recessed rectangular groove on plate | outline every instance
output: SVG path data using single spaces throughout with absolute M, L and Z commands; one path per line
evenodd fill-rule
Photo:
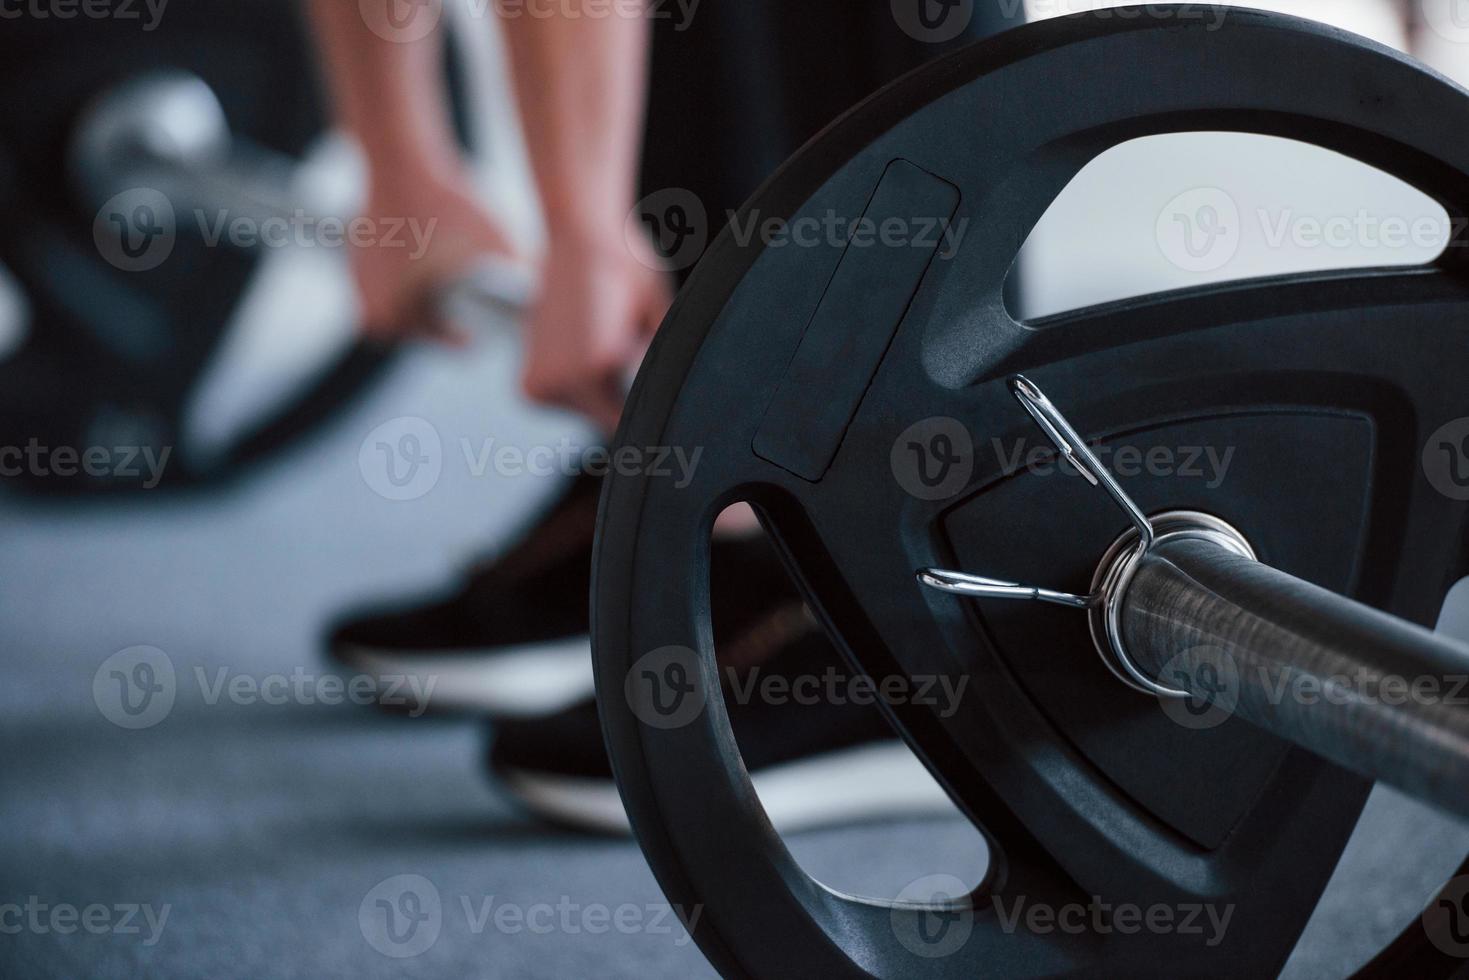
M 830 282 L 767 409 L 752 444 L 756 455 L 808 481 L 817 482 L 831 465 L 847 429 L 901 322 L 959 203 L 960 193 L 953 185 L 899 158 L 888 165 L 849 241 Z M 884 228 L 894 229 L 901 223 L 899 234 L 884 233 Z

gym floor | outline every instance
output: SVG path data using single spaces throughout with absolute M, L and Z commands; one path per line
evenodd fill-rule
M 514 353 L 507 342 L 491 342 L 467 359 L 426 352 L 409 357 L 361 404 L 279 462 L 221 495 L 143 500 L 134 506 L 65 506 L 0 500 L 7 541 L 0 557 L 4 682 L 0 702 L 7 776 L 0 804 L 0 894 L 36 907 L 106 905 L 116 925 L 134 904 L 136 933 L 35 930 L 0 937 L 0 974 L 19 977 L 429 977 L 702 976 L 711 971 L 681 929 L 663 914 L 659 891 L 632 841 L 581 836 L 534 823 L 499 796 L 480 768 L 487 733 L 477 721 L 402 718 L 354 704 L 273 706 L 215 693 L 221 678 L 320 677 L 328 670 L 317 645 L 323 626 L 346 604 L 449 580 L 461 563 L 504 536 L 548 488 L 527 477 L 475 476 L 457 449 L 490 438 L 525 446 L 578 437 L 564 422 L 494 398 L 508 386 Z M 1379 794 L 1287 975 L 1340 976 L 1402 926 L 1469 849 L 1468 830 L 1396 796 Z M 957 817 L 914 824 L 879 824 L 801 834 L 792 844 L 809 871 L 844 890 L 887 896 L 915 877 L 940 870 L 977 876 L 983 865 L 972 831 Z M 387 501 L 370 490 L 357 466 L 361 439 L 382 421 L 409 413 L 433 419 L 445 445 L 443 474 L 431 493 L 416 501 Z M 138 643 L 160 648 L 176 667 L 178 695 L 166 720 L 150 729 L 124 731 L 98 713 L 92 677 L 109 654 Z M 403 874 L 426 877 L 441 897 L 442 928 L 436 943 L 416 957 L 395 960 L 378 952 L 358 925 L 358 910 L 379 882 Z M 599 906 L 627 916 L 621 929 L 597 919 Z M 501 905 L 524 911 L 527 920 L 495 919 Z
M 326 622 L 345 605 L 448 581 L 464 562 L 502 538 L 550 487 L 527 477 L 473 476 L 458 441 L 556 445 L 567 425 L 486 395 L 512 388 L 509 348 L 495 343 L 468 359 L 427 352 L 408 358 L 367 401 L 279 463 L 221 495 L 148 499 L 128 507 L 58 506 L 6 498 L 0 506 L 7 542 L 0 559 L 4 683 L 0 693 L 7 788 L 0 799 L 0 894 L 21 905 L 107 905 L 120 925 L 126 906 L 152 907 L 157 929 L 138 911 L 136 935 L 26 930 L 0 937 L 0 975 L 19 977 L 431 977 L 702 976 L 712 972 L 670 915 L 635 843 L 588 837 L 537 825 L 497 795 L 480 767 L 487 734 L 478 721 L 398 717 L 358 704 L 273 706 L 218 692 L 220 678 L 320 677 L 329 670 L 317 644 Z M 974 833 L 955 819 L 908 826 L 879 825 L 808 834 L 794 843 L 808 867 L 849 889 L 887 895 L 933 868 L 933 855 L 950 851 L 977 876 Z M 360 442 L 380 422 L 409 413 L 433 419 L 445 443 L 443 474 L 432 492 L 417 501 L 387 501 L 370 490 L 357 466 Z M 93 698 L 93 676 L 109 654 L 140 643 L 164 650 L 176 668 L 177 698 L 165 721 L 129 732 L 103 718 Z M 411 959 L 391 959 L 373 948 L 358 925 L 358 909 L 375 884 L 402 874 L 422 875 L 442 896 L 442 932 L 432 947 Z M 495 925 L 502 904 L 526 911 L 526 924 Z M 623 927 L 598 925 L 598 906 L 633 917 Z M 552 920 L 535 919 L 537 906 L 567 907 Z

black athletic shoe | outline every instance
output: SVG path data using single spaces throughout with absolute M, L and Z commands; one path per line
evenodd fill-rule
M 426 692 L 424 703 L 406 706 L 415 710 L 477 712 L 499 717 L 532 717 L 560 710 L 591 695 L 593 688 L 589 633 L 590 562 L 601 480 L 582 475 L 547 513 L 503 557 L 474 569 L 465 585 L 449 596 L 351 616 L 331 632 L 328 643 L 332 656 L 353 671 L 383 678 L 383 690 Z M 733 622 L 742 623 L 760 618 L 768 609 L 791 601 L 795 595 L 773 549 L 759 535 L 744 539 L 716 539 L 711 560 L 714 592 L 740 601 L 721 612 Z
M 725 667 L 725 702 L 747 771 L 773 824 L 783 833 L 836 823 L 905 816 L 941 815 L 954 812 L 954 804 L 909 749 L 897 739 L 876 706 L 841 697 L 766 698 L 759 695 L 761 677 L 799 678 L 851 678 L 851 671 L 801 607 L 795 606 L 793 615 L 769 619 L 761 628 L 771 637 L 786 633 L 780 652 L 761 666 L 739 673 Z M 496 782 L 525 809 L 553 823 L 599 833 L 627 833 L 629 828 L 605 750 L 595 700 L 590 698 L 552 716 L 493 725 L 487 763 Z

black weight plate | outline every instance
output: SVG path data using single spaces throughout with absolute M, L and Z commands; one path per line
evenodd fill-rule
M 1122 481 L 1149 508 L 1216 511 L 1253 537 L 1266 559 L 1416 622 L 1431 623 L 1445 589 L 1466 572 L 1465 506 L 1430 486 L 1418 458 L 1429 432 L 1466 413 L 1456 383 L 1469 365 L 1468 288 L 1453 246 L 1434 267 L 1294 276 L 1142 297 L 1026 325 L 1007 313 L 1002 286 L 1020 244 L 1068 180 L 1105 149 L 1138 136 L 1200 130 L 1251 132 L 1304 140 L 1371 164 L 1431 194 L 1457 219 L 1469 203 L 1469 97 L 1391 50 L 1313 23 L 1250 10 L 1195 18 L 1175 16 L 1063 18 L 1022 28 L 933 64 L 873 97 L 800 153 L 746 207 L 736 228 L 758 219 L 942 218 L 969 227 L 958 250 L 913 261 L 911 242 L 769 247 L 727 231 L 683 290 L 639 376 L 618 436 L 621 445 L 704 450 L 693 483 L 681 487 L 653 472 L 612 478 L 604 494 L 593 597 L 598 686 L 608 744 L 633 824 L 660 884 L 675 904 L 701 910 L 693 934 L 720 971 L 732 976 L 1274 975 L 1290 952 L 1353 829 L 1369 785 L 1305 752 L 1229 726 L 1195 739 L 1100 669 L 1082 623 L 1057 622 L 1066 611 L 990 607 L 920 590 L 913 570 L 941 564 L 1079 590 L 1121 520 L 1073 481 L 1006 476 L 994 449 L 1036 438 L 1004 382 L 1023 369 L 1094 439 L 1174 438 L 1235 444 L 1240 468 L 1215 487 L 1143 474 Z M 754 503 L 832 638 L 868 674 L 969 678 L 970 696 L 950 718 L 917 704 L 891 708 L 899 730 L 992 841 L 995 867 L 970 910 L 949 913 L 965 940 L 941 957 L 918 942 L 933 913 L 836 895 L 803 874 L 765 819 L 741 763 L 718 692 L 707 610 L 708 535 L 716 513 L 739 498 Z M 1233 920 L 1217 945 L 1193 935 L 1008 928 L 1000 908 L 1086 904 L 1093 895 L 1110 904 L 1233 907 Z M 895 468 L 895 450 L 916 423 L 957 419 L 974 448 L 954 485 L 929 494 Z M 668 660 L 684 647 L 705 706 L 676 726 L 646 723 L 638 685 Z M 1250 756 L 1220 765 L 1219 751 Z
M 206 244 L 191 221 L 181 221 L 168 261 L 148 271 L 123 271 L 106 262 L 92 239 L 96 210 L 80 200 L 64 163 L 76 120 L 92 100 L 111 87 L 157 71 L 180 70 L 203 78 L 219 98 L 233 132 L 277 152 L 297 158 L 326 127 L 312 47 L 296 3 L 266 0 L 248 4 L 213 2 L 169 6 L 150 30 L 148 8 L 136 5 L 140 20 L 115 17 L 31 18 L 9 21 L 0 36 L 0 82 L 8 96 L 0 116 L 0 144 L 7 148 L 6 180 L 0 191 L 0 261 L 12 272 L 26 295 L 32 323 L 25 347 L 0 364 L 0 444 L 24 447 L 33 440 L 43 447 L 144 446 L 155 455 L 171 452 L 164 476 L 170 485 L 224 475 L 240 464 L 271 451 L 313 424 L 372 377 L 386 361 L 384 352 L 362 344 L 326 371 L 207 472 L 183 454 L 179 438 L 189 395 L 223 339 L 224 330 L 259 262 L 256 253 Z M 35 487 L 49 491 L 130 488 L 149 475 L 141 466 L 139 477 L 40 476 Z

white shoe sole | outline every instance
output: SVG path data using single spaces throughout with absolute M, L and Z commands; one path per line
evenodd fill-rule
M 508 718 L 534 717 L 557 712 L 594 694 L 594 684 L 589 637 L 509 648 L 490 648 L 481 653 L 469 651 L 397 653 L 358 646 L 343 646 L 337 651 L 340 658 L 355 669 L 378 679 L 384 691 L 396 681 L 402 696 L 413 701 L 413 707 L 422 712 L 473 712 Z
M 751 775 L 754 788 L 774 827 L 783 834 L 830 825 L 868 820 L 945 815 L 957 812 L 953 802 L 908 748 L 900 742 L 892 741 L 854 747 L 774 766 Z M 625 835 L 631 832 L 616 784 L 610 780 L 564 776 L 512 769 L 499 769 L 496 774 L 504 787 L 532 812 L 560 824 L 597 833 Z

